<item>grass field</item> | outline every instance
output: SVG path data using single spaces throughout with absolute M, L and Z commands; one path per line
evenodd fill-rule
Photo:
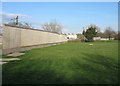
M 58 45 L 47 47 L 45 48 L 35 49 L 25 52 L 26 54 L 18 57 L 22 59 L 21 61 L 13 61 L 3 65 L 3 84 L 114 84 L 118 83 L 118 45 L 117 41 L 113 41 L 115 42 L 95 42 L 94 41 L 93 46 L 88 45 L 91 43 L 66 43 Z

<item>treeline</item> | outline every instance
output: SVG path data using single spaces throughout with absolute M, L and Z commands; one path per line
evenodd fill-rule
M 62 32 L 63 26 L 55 20 L 52 21 L 43 23 L 44 24 L 40 24 L 42 30 L 55 33 L 62 34 Z M 19 16 L 17 16 L 14 18 L 8 20 L 12 20 L 10 21 L 9 22 L 4 24 L 4 25 L 16 27 L 21 27 L 27 29 L 34 29 L 34 28 L 31 23 L 25 22 L 23 22 L 19 21 Z
M 101 32 L 97 33 L 97 36 L 103 38 L 109 38 L 110 41 L 110 38 L 114 38 L 116 40 L 120 40 L 120 32 L 117 32 L 111 29 L 107 29 L 103 32 Z
M 84 40 L 87 41 L 93 41 L 93 37 L 98 37 L 105 38 L 109 38 L 110 41 L 112 37 L 113 39 L 117 40 L 120 40 L 120 32 L 115 31 L 110 27 L 106 27 L 104 32 L 101 32 L 99 27 L 93 24 L 89 25 L 86 30 L 85 28 L 82 33 L 83 36 L 84 34 L 85 38 Z

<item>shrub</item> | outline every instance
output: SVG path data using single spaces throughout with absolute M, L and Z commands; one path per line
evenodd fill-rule
M 68 42 L 81 42 L 81 40 L 79 39 L 70 39 L 72 40 L 68 40 Z

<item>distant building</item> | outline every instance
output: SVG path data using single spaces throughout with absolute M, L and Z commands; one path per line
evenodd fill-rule
M 67 39 L 77 39 L 77 35 L 75 34 L 67 34 Z
M 101 40 L 101 37 L 93 37 L 93 40 Z
M 109 40 L 109 38 L 105 38 L 97 37 L 93 37 L 93 39 L 94 41 L 99 40 L 105 41 Z M 114 38 L 110 38 L 110 40 L 114 40 Z

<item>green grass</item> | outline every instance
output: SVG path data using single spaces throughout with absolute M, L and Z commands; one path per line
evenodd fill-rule
M 13 61 L 3 65 L 3 84 L 114 84 L 118 83 L 118 45 L 117 41 L 113 41 L 115 42 L 95 42 L 94 41 L 93 46 L 88 45 L 91 43 L 68 43 L 52 46 L 44 48 L 36 49 L 31 50 L 26 52 L 26 54 L 18 57 L 22 59 L 21 61 Z

